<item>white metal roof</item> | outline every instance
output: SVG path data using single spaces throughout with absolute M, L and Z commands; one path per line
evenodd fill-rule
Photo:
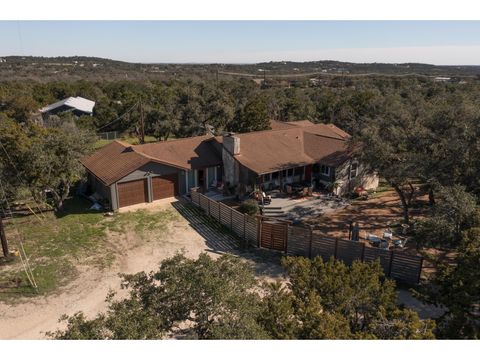
M 78 96 L 76 97 L 70 97 L 49 105 L 39 110 L 43 113 L 51 111 L 52 110 L 64 105 L 69 107 L 74 108 L 80 111 L 88 113 L 92 113 L 96 102 Z

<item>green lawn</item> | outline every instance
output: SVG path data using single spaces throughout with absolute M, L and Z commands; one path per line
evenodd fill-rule
M 139 144 L 139 139 L 136 137 L 128 137 L 124 136 L 126 137 L 122 137 L 118 140 L 124 141 L 130 144 L 135 145 Z M 95 149 L 98 149 L 114 141 L 112 140 L 107 140 L 101 139 L 96 141 L 95 145 Z M 146 135 L 145 138 L 145 142 L 148 143 L 152 142 L 156 142 L 157 140 L 155 137 Z
M 39 290 L 39 294 L 46 294 L 71 281 L 76 275 L 76 265 L 84 265 L 100 269 L 111 266 L 115 258 L 114 247 L 109 238 L 129 230 L 134 232 L 140 242 L 150 239 L 147 235 L 153 232 L 165 235 L 168 223 L 176 219 L 178 213 L 168 210 L 150 212 L 143 210 L 128 213 L 116 214 L 111 217 L 105 217 L 102 212 L 88 210 L 90 204 L 86 199 L 74 198 L 67 202 L 63 214 L 44 213 L 44 219 L 40 220 L 33 215 L 14 219 L 16 226 L 11 222 L 7 223 L 6 229 L 11 248 L 18 248 L 18 239 L 16 228 L 24 236 L 24 246 L 30 262 Z M 0 267 L 0 300 L 6 300 L 19 296 L 32 296 L 37 295 L 30 286 L 18 258 L 13 261 Z

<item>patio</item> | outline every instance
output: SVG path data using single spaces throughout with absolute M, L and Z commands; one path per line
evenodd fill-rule
M 263 213 L 265 216 L 278 217 L 290 220 L 294 222 L 299 222 L 341 209 L 345 208 L 349 204 L 344 199 L 322 193 L 315 192 L 309 197 L 304 197 L 292 198 L 283 193 L 275 192 L 270 194 L 272 198 L 270 204 L 263 206 Z

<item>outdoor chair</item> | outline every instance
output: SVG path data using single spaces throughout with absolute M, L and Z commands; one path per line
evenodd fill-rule
M 266 195 L 265 192 L 262 192 L 262 197 L 264 205 L 265 204 L 270 204 L 271 202 L 271 197 L 270 195 Z

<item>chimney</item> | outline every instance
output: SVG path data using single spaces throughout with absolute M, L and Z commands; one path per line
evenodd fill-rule
M 224 149 L 228 151 L 231 155 L 236 155 L 240 154 L 240 138 L 234 135 L 236 134 L 232 132 L 230 132 L 223 135 L 223 145 Z
M 222 156 L 224 172 L 224 180 L 227 186 L 234 186 L 238 183 L 239 177 L 239 167 L 238 163 L 234 158 L 234 156 L 240 154 L 240 138 L 233 133 L 225 133 L 223 136 L 223 145 Z

